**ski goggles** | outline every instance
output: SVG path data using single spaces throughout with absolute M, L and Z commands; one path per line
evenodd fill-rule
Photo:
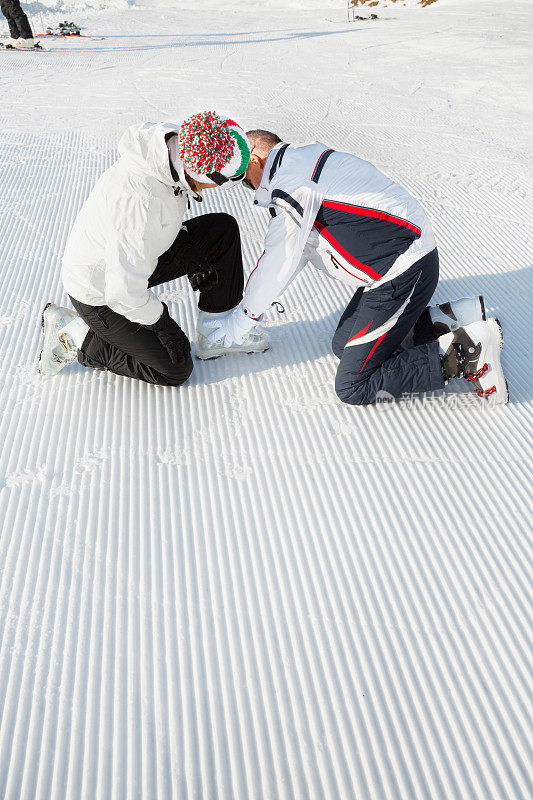
M 218 172 L 207 173 L 206 177 L 212 182 L 219 186 L 223 185 L 229 181 L 236 183 L 241 183 L 245 187 L 249 189 L 255 190 L 255 188 L 249 180 L 245 177 L 245 173 L 239 176 L 228 178 L 220 173 Z
M 228 178 L 221 173 L 216 171 L 206 174 L 206 176 L 211 182 L 216 184 L 219 186 L 223 185 L 229 181 L 234 182 L 239 182 L 244 181 L 244 177 L 245 173 L 242 173 L 241 175 Z
M 245 176 L 245 172 L 238 176 L 228 178 L 219 172 L 215 171 L 207 174 L 208 179 L 219 186 L 223 185 L 228 182 L 242 183 L 242 185 L 249 189 L 255 189 L 251 183 Z M 250 157 L 255 148 L 255 144 L 250 151 Z

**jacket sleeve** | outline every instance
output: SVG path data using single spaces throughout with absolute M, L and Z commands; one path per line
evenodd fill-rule
M 151 228 L 160 223 L 160 214 L 159 201 L 154 197 L 126 197 L 110 210 L 110 228 L 106 253 L 105 276 L 105 298 L 108 306 L 131 321 L 149 325 L 155 323 L 163 313 L 163 305 L 152 291 L 148 287 L 148 281 L 157 264 L 158 256 Z
M 316 188 L 304 187 L 291 195 L 273 193 L 273 200 L 277 213 L 270 221 L 264 245 L 264 251 L 248 280 L 244 293 L 243 306 L 247 314 L 257 319 L 268 309 L 274 300 L 281 295 L 308 261 L 311 248 L 308 240 L 323 197 Z

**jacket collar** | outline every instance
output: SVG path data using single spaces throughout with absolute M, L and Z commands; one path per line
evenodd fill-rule
M 184 168 L 180 158 L 175 157 L 174 162 L 171 156 L 170 147 L 168 143 L 169 136 L 167 135 L 168 160 L 170 173 L 173 184 L 174 195 L 183 193 L 189 198 L 191 197 L 201 203 L 202 199 L 201 194 L 195 191 L 189 184 L 186 177 Z
M 270 204 L 271 200 L 270 195 L 270 183 L 279 167 L 284 154 L 289 145 L 287 143 L 281 142 L 272 149 L 267 157 L 263 170 L 262 177 L 254 196 L 254 204 L 259 206 L 266 207 Z

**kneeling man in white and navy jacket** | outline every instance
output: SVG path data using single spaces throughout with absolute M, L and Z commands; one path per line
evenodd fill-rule
M 209 323 L 214 341 L 223 337 L 226 345 L 238 340 L 252 327 L 308 263 L 354 288 L 355 293 L 339 321 L 331 346 L 339 360 L 335 388 L 339 399 L 351 405 L 367 405 L 382 397 L 442 389 L 451 377 L 463 377 L 472 383 L 477 394 L 494 402 L 508 402 L 507 385 L 499 362 L 503 339 L 498 319 L 486 319 L 483 297 L 465 298 L 433 307 L 427 307 L 438 282 L 439 258 L 431 224 L 422 206 L 414 197 L 368 162 L 346 152 L 337 152 L 321 143 L 293 146 L 281 141 L 277 135 L 260 129 L 247 132 L 252 151 L 243 185 L 255 190 L 254 204 L 268 208 L 271 216 L 262 254 L 246 285 L 241 306 Z

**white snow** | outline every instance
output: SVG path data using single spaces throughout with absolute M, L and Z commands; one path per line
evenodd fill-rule
M 531 191 L 528 179 L 531 3 L 524 0 L 441 0 L 428 7 L 379 3 L 377 22 L 349 22 L 342 0 L 194 3 L 42 0 L 29 5 L 35 27 L 71 18 L 105 40 L 43 40 L 51 53 L 0 53 L 0 233 L 2 245 L 0 311 L 0 797 L 10 800 L 172 800 L 179 798 L 302 800 L 531 800 L 532 790 L 531 571 Z M 61 253 L 77 211 L 99 174 L 114 160 L 117 138 L 131 122 L 171 119 L 211 107 L 236 117 L 245 127 L 269 127 L 291 142 L 318 138 L 371 160 L 416 194 L 434 219 L 443 270 L 436 301 L 481 293 L 504 328 L 503 363 L 512 394 L 509 406 L 487 410 L 468 394 L 380 410 L 342 406 L 333 390 L 336 363 L 329 341 L 350 293 L 308 270 L 283 298 L 285 315 L 269 314 L 270 352 L 197 364 L 189 384 L 175 391 L 73 366 L 43 385 L 37 376 L 41 310 L 47 301 L 66 303 L 59 276 Z M 243 189 L 209 194 L 204 209 L 230 211 L 242 226 L 247 272 L 259 255 L 266 222 Z M 161 287 L 160 294 L 190 335 L 195 327 L 194 297 L 185 280 Z

